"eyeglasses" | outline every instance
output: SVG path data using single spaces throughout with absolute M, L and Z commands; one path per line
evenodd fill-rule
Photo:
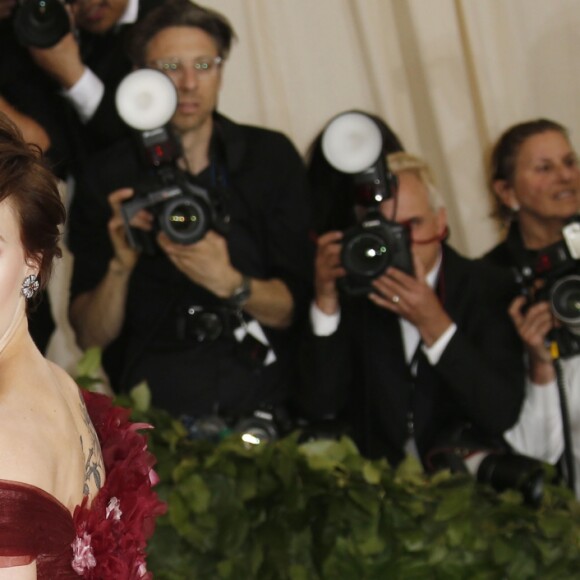
M 223 61 L 222 57 L 218 56 L 212 58 L 200 58 L 194 59 L 188 62 L 178 58 L 163 59 L 150 62 L 149 66 L 158 70 L 173 78 L 179 78 L 183 76 L 186 67 L 191 66 L 196 73 L 201 76 L 208 76 L 220 67 Z

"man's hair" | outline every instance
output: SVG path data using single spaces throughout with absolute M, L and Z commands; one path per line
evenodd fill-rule
M 428 164 L 419 157 L 406 152 L 395 152 L 387 156 L 387 160 L 390 171 L 395 174 L 399 174 L 403 172 L 409 172 L 415 175 L 427 188 L 429 204 L 434 211 L 445 207 L 444 201 L 438 190 L 431 170 Z
M 494 191 L 494 182 L 498 180 L 505 180 L 510 186 L 514 182 L 516 162 L 522 146 L 529 138 L 542 133 L 554 131 L 560 133 L 569 141 L 569 132 L 563 125 L 548 119 L 537 119 L 513 125 L 503 132 L 496 142 L 491 151 L 489 165 L 489 187 L 494 194 L 495 208 L 492 215 L 504 222 L 513 219 L 514 214 L 513 209 L 504 205 Z
M 27 259 L 37 262 L 39 269 L 39 280 L 41 288 L 45 288 L 50 277 L 54 258 L 61 256 L 59 227 L 65 222 L 65 210 L 60 197 L 55 177 L 42 158 L 39 147 L 25 143 L 19 129 L 4 114 L 0 113 L 0 202 L 9 201 L 18 216 L 21 240 Z
M 167 0 L 147 14 L 142 21 L 138 22 L 133 28 L 129 48 L 129 54 L 134 64 L 138 66 L 146 66 L 145 55 L 147 47 L 152 38 L 163 29 L 174 27 L 186 27 L 199 28 L 212 37 L 217 46 L 219 55 L 225 60 L 229 53 L 232 42 L 236 37 L 234 29 L 226 18 L 220 13 L 194 3 L 189 0 Z

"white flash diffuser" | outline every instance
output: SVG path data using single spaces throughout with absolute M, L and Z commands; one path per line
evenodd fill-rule
M 354 174 L 363 172 L 376 163 L 382 153 L 383 141 L 381 132 L 375 121 L 367 115 L 357 112 L 348 112 L 339 115 L 330 121 L 324 131 L 321 144 L 323 153 L 328 162 L 336 169 L 344 173 Z
M 122 120 L 135 130 L 146 131 L 158 128 L 167 124 L 175 112 L 177 105 L 177 93 L 173 82 L 162 72 L 152 69 L 139 69 L 126 76 L 119 85 L 116 94 L 116 108 Z

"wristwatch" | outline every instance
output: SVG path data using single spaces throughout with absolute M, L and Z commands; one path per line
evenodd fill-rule
M 237 308 L 242 308 L 249 298 L 251 293 L 251 279 L 248 275 L 243 275 L 241 284 L 235 289 L 231 295 L 228 300 L 231 305 Z

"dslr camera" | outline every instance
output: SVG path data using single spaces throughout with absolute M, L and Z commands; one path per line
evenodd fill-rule
M 197 243 L 211 228 L 224 236 L 228 231 L 230 218 L 228 211 L 226 192 L 218 187 L 207 188 L 198 183 L 194 177 L 178 167 L 177 161 L 181 156 L 181 145 L 168 124 L 177 106 L 177 95 L 172 81 L 159 71 L 142 68 L 127 75 L 119 85 L 116 95 L 116 106 L 121 117 L 134 131 L 140 153 L 145 162 L 153 171 L 144 184 L 136 187 L 134 197 L 124 202 L 121 207 L 127 236 L 132 246 L 149 254 L 155 254 L 157 246 L 154 239 L 158 231 L 163 231 L 174 242 L 186 245 Z M 148 232 L 131 226 L 132 218 L 143 208 L 154 215 L 154 226 L 152 231 Z
M 546 299 L 550 304 L 553 315 L 562 325 L 551 330 L 550 339 L 557 343 L 560 357 L 565 358 L 580 353 L 580 216 L 572 219 L 562 230 L 563 239 L 540 250 L 532 264 L 525 266 L 516 272 L 516 279 L 520 286 L 530 305 Z
M 322 135 L 322 151 L 328 162 L 340 172 L 352 174 L 356 193 L 356 205 L 365 212 L 357 224 L 344 232 L 341 253 L 341 262 L 347 275 L 339 282 L 346 293 L 353 295 L 367 295 L 372 289 L 371 282 L 391 266 L 412 275 L 414 271 L 408 228 L 384 217 L 379 209 L 380 204 L 394 195 L 397 189 L 397 178 L 389 171 L 383 149 L 383 141 L 380 129 L 370 116 L 357 112 L 348 112 L 339 115 L 330 121 Z
M 48 48 L 57 44 L 71 29 L 69 15 L 64 4 L 71 4 L 76 0 L 21 0 L 16 9 L 13 26 L 16 36 L 21 45 L 42 48 Z

